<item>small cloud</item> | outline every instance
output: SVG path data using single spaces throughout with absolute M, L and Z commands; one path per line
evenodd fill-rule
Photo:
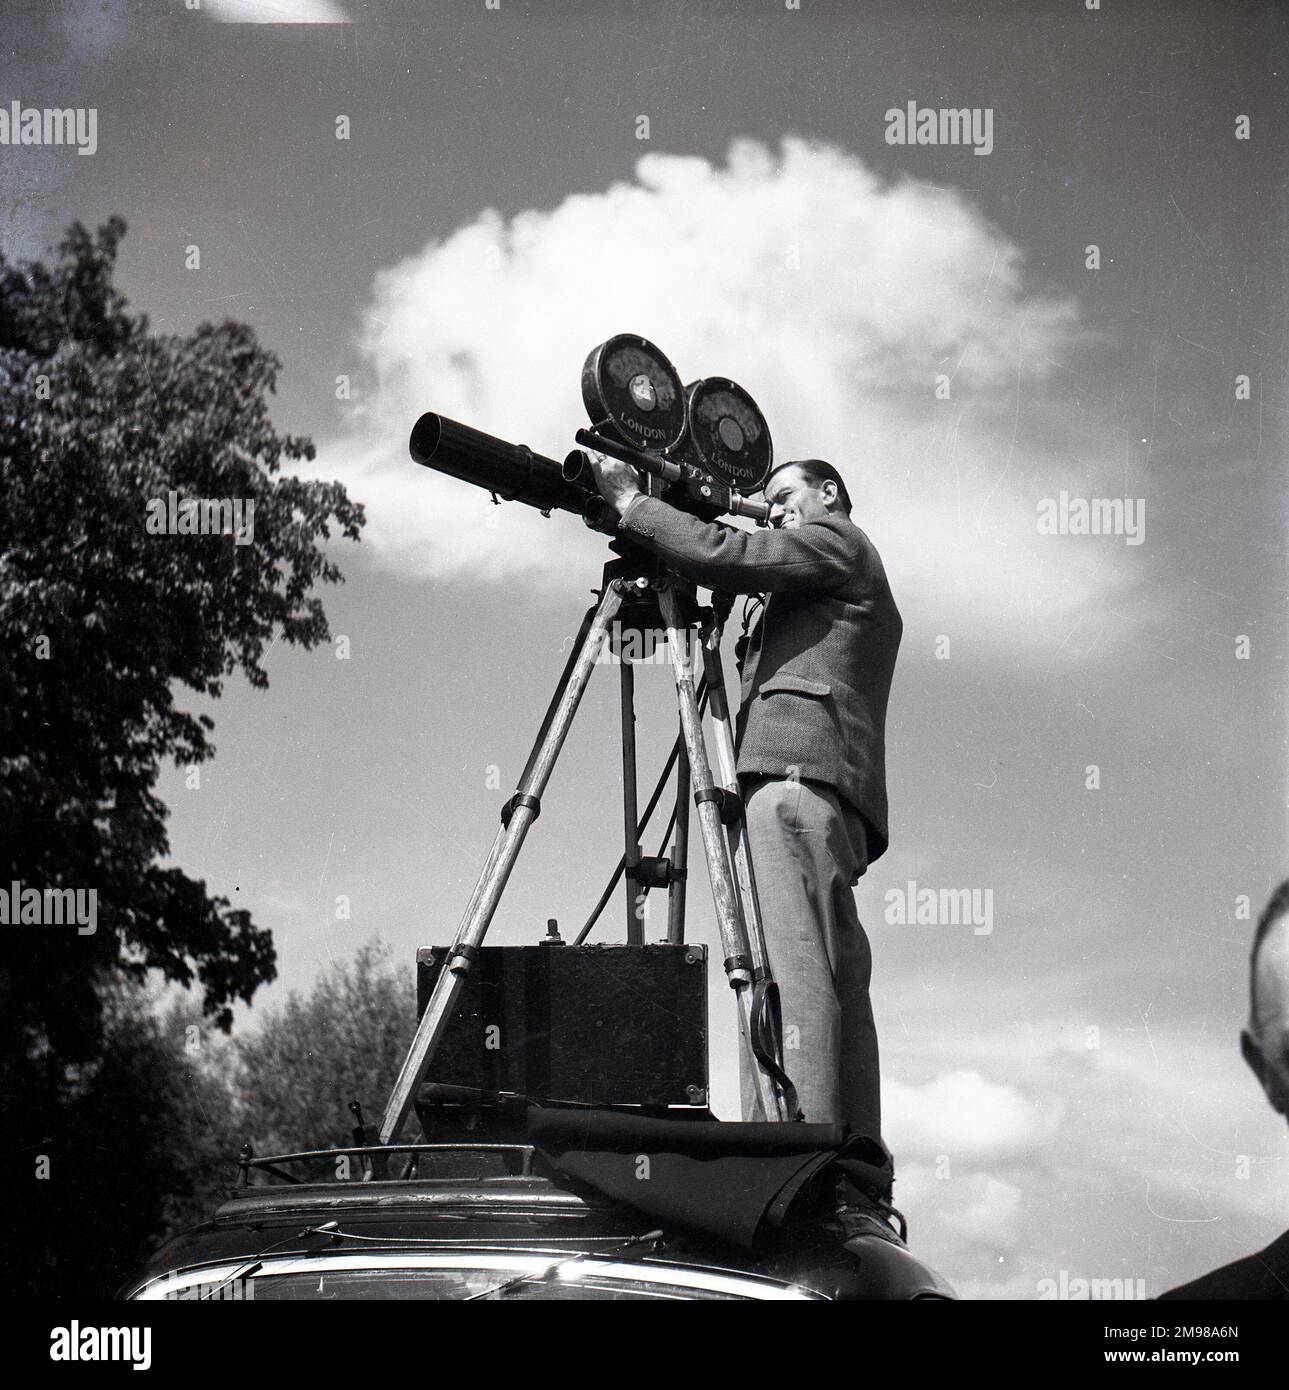
M 945 1223 L 961 1237 L 983 1246 L 1014 1248 L 1019 1238 L 1019 1220 L 1022 1209 L 1022 1193 L 1020 1188 L 1009 1182 L 984 1174 L 979 1174 L 962 1181 L 954 1192 L 959 1201 L 957 1209 L 947 1211 L 944 1216 Z
M 1031 1273 L 1027 1250 L 1034 1236 L 1026 1218 L 1025 1189 L 1008 1178 L 986 1173 L 959 1172 L 950 1178 L 925 1163 L 900 1164 L 897 1158 L 896 1204 L 910 1219 L 911 1249 L 948 1279 L 961 1297 L 1034 1297 L 1036 1275 Z M 1015 1290 L 1006 1289 L 1008 1280 L 1018 1280 Z
M 944 1072 L 921 1087 L 890 1081 L 883 1088 L 884 1129 L 897 1155 L 932 1165 L 943 1157 L 951 1165 L 995 1161 L 1024 1154 L 1047 1139 L 1058 1117 L 1056 1110 L 1046 1113 L 1014 1086 L 992 1082 L 975 1070 Z
M 215 21 L 223 23 L 284 24 L 347 24 L 352 22 L 338 3 L 333 0 L 203 0 L 203 8 Z

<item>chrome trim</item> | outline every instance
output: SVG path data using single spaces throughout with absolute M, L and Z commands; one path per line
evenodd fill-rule
M 588 1276 L 624 1279 L 657 1286 L 660 1290 L 724 1292 L 736 1297 L 764 1301 L 820 1301 L 822 1296 L 796 1285 L 789 1285 L 759 1276 L 727 1274 L 711 1270 L 674 1265 L 646 1264 L 571 1253 L 557 1257 L 453 1253 L 378 1255 L 344 1254 L 265 1259 L 251 1278 L 252 1282 L 277 1275 L 392 1269 L 469 1269 L 489 1271 L 501 1280 L 526 1274 L 533 1278 L 559 1279 L 571 1285 Z M 129 1296 L 129 1301 L 163 1301 L 168 1295 L 194 1286 L 215 1285 L 238 1274 L 255 1258 L 249 1255 L 240 1259 L 155 1277 Z M 560 1265 L 572 1266 L 566 1274 L 559 1274 Z

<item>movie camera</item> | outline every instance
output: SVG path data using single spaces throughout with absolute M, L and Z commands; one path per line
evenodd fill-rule
M 588 526 L 612 533 L 618 518 L 598 492 L 587 449 L 616 458 L 640 469 L 644 491 L 709 520 L 726 513 L 766 521 L 770 507 L 750 495 L 762 488 L 772 464 L 772 440 L 765 418 L 749 393 L 732 380 L 713 376 L 684 385 L 672 363 L 653 343 L 637 335 L 619 334 L 598 345 L 587 357 L 581 375 L 581 395 L 592 424 L 574 435 L 581 448 L 570 451 L 562 463 L 432 412 L 419 417 L 408 445 L 413 461 L 488 490 L 497 499 L 520 501 L 545 513 L 561 510 L 581 515 Z

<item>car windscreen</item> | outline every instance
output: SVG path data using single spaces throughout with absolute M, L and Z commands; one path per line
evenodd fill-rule
M 513 1283 L 493 1270 L 464 1270 L 436 1271 L 420 1270 L 373 1270 L 259 1277 L 254 1282 L 256 1301 L 381 1300 L 448 1300 L 474 1298 L 513 1301 L 551 1300 L 600 1301 L 651 1299 L 726 1300 L 739 1297 L 732 1293 L 624 1279 L 590 1276 L 579 1279 L 524 1277 Z
M 178 1301 L 463 1300 L 467 1299 L 595 1301 L 653 1299 L 686 1300 L 793 1300 L 812 1297 L 808 1292 L 778 1282 L 738 1272 L 662 1262 L 620 1260 L 569 1253 L 497 1253 L 456 1252 L 439 1254 L 396 1254 L 292 1256 L 181 1270 L 154 1279 L 133 1295 L 136 1299 Z

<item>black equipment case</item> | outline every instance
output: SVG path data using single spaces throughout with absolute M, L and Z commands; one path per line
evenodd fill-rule
M 706 1105 L 708 1092 L 706 948 L 698 944 L 483 946 L 426 1079 L 437 1086 L 466 1087 L 490 1093 L 508 1092 L 531 1098 L 600 1105 Z M 423 1012 L 449 949 L 431 946 L 417 951 L 418 1014 Z

